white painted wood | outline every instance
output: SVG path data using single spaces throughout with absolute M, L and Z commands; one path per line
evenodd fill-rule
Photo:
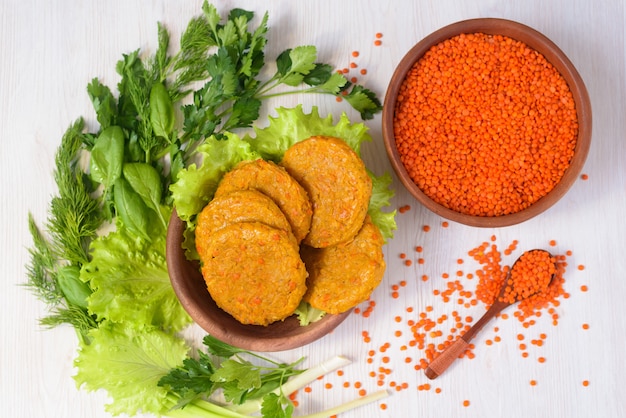
M 373 297 L 377 304 L 369 319 L 354 314 L 331 335 L 305 348 L 274 354 L 285 362 L 306 356 L 311 365 L 333 354 L 347 354 L 355 363 L 312 387 L 311 393 L 298 394 L 302 412 L 333 406 L 357 396 L 356 380 L 370 393 L 380 388 L 369 374 L 381 367 L 392 369 L 383 387 L 392 390 L 384 411 L 376 404 L 344 415 L 348 417 L 536 417 L 626 417 L 626 364 L 623 360 L 626 337 L 623 299 L 626 294 L 626 224 L 623 213 L 626 206 L 625 11 L 622 0 L 591 2 L 583 0 L 529 0 L 524 2 L 431 0 L 417 1 L 226 1 L 217 2 L 219 10 L 241 7 L 261 13 L 268 9 L 270 18 L 268 58 L 289 47 L 313 43 L 320 50 L 320 59 L 341 68 L 350 64 L 352 50 L 361 52 L 356 62 L 369 72 L 359 80 L 382 97 L 395 65 L 412 45 L 435 29 L 458 20 L 477 17 L 501 17 L 516 20 L 542 31 L 566 52 L 587 83 L 594 113 L 593 142 L 585 170 L 590 180 L 577 182 L 559 204 L 535 219 L 506 229 L 477 229 L 454 224 L 442 229 L 440 218 L 426 211 L 394 182 L 397 194 L 393 201 L 394 208 L 407 204 L 413 208 L 398 217 L 399 230 L 385 249 L 389 270 Z M 95 119 L 85 88 L 94 76 L 111 86 L 117 82 L 115 64 L 122 54 L 138 48 L 152 52 L 156 46 L 156 21 L 163 21 L 171 31 L 174 42 L 189 19 L 200 12 L 201 2 L 109 0 L 105 2 L 6 0 L 0 2 L 0 198 L 2 277 L 0 281 L 0 417 L 105 417 L 106 395 L 77 390 L 72 377 L 77 344 L 72 329 L 43 330 L 36 321 L 44 314 L 43 305 L 23 287 L 30 240 L 27 227 L 27 212 L 43 223 L 51 196 L 56 192 L 52 176 L 54 153 L 67 126 L 82 115 L 93 128 Z M 496 322 L 502 342 L 489 346 L 485 342 L 496 335 L 490 326 L 476 340 L 475 359 L 462 359 L 433 383 L 405 362 L 405 357 L 420 358 L 416 348 L 401 349 L 410 339 L 406 306 L 414 307 L 413 315 L 431 305 L 437 314 L 451 314 L 457 306 L 442 303 L 431 291 L 442 286 L 442 272 L 473 271 L 467 251 L 494 235 L 502 249 L 514 239 L 519 240 L 519 250 L 547 245 L 548 240 L 557 240 L 556 253 L 572 250 L 565 285 L 571 296 L 557 308 L 561 320 L 555 328 L 546 316 L 537 319 L 537 325 L 527 331 L 513 319 Z M 379 116 L 368 122 L 374 141 L 362 149 L 367 163 L 376 173 L 392 170 L 384 155 Z M 296 97 L 273 103 L 291 106 L 302 100 L 306 106 L 319 105 L 321 113 L 338 114 L 346 108 L 329 99 Z M 523 332 L 529 340 L 544 332 L 549 336 L 541 348 L 529 344 L 529 358 L 521 358 L 516 335 Z M 404 252 L 415 258 L 414 246 L 423 245 L 425 263 L 404 267 L 398 255 Z M 460 311 L 477 319 L 484 310 L 480 306 Z M 405 280 L 398 299 L 391 298 L 391 286 Z M 384 364 L 379 347 L 389 341 L 389 362 Z M 382 47 L 372 45 L 377 32 L 383 33 Z M 390 385 L 408 383 L 408 389 L 397 392 Z M 369 349 L 378 351 L 371 364 L 367 362 Z M 363 342 L 362 331 L 372 336 L 369 345 Z M 427 382 L 433 386 L 428 392 L 417 389 Z M 546 356 L 545 364 L 537 363 L 536 356 Z M 326 381 L 334 383 L 333 390 L 323 388 Z M 428 283 L 419 280 L 424 273 L 430 276 Z M 421 226 L 431 225 L 431 232 L 424 233 Z M 394 335 L 396 328 L 404 332 L 399 338 Z

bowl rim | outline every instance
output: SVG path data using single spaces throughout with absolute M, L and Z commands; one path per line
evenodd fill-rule
M 236 347 L 252 351 L 272 352 L 293 349 L 306 345 L 323 337 L 340 325 L 352 311 L 352 309 L 337 315 L 327 314 L 319 320 L 306 326 L 300 326 L 298 319 L 294 316 L 267 326 L 247 325 L 241 324 L 234 318 L 219 308 L 211 298 L 209 293 L 204 284 L 198 263 L 188 260 L 182 245 L 186 224 L 178 215 L 174 207 L 169 221 L 166 242 L 166 260 L 170 281 L 174 291 L 183 308 L 197 325 L 209 334 L 224 342 Z M 280 331 L 291 331 L 290 335 L 281 334 Z M 201 285 L 196 282 L 194 287 L 194 280 L 202 280 Z M 208 306 L 211 310 L 207 311 Z
M 399 179 L 411 194 L 421 203 L 433 212 L 447 219 L 470 226 L 487 227 L 502 227 L 514 225 L 525 221 L 547 210 L 563 197 L 577 179 L 587 158 L 591 142 L 592 122 L 592 115 L 590 99 L 584 81 L 573 64 L 561 49 L 547 37 L 538 31 L 524 24 L 511 20 L 499 18 L 476 18 L 456 22 L 443 27 L 426 36 L 416 44 L 406 53 L 397 66 L 390 80 L 383 104 L 382 121 L 382 131 L 385 147 L 391 164 Z M 493 217 L 477 216 L 457 212 L 442 205 L 429 198 L 412 180 L 401 161 L 395 143 L 393 128 L 393 120 L 395 112 L 395 103 L 399 89 L 408 71 L 432 46 L 463 33 L 479 33 L 491 35 L 503 35 L 522 42 L 541 53 L 559 72 L 566 81 L 575 100 L 578 123 L 578 134 L 573 158 L 558 184 L 545 196 L 523 210 L 510 214 Z

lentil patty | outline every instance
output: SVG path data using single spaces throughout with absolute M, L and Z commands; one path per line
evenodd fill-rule
M 303 241 L 306 245 L 317 248 L 323 248 L 347 241 L 354 237 L 361 227 L 367 212 L 372 190 L 372 184 L 362 160 L 342 139 L 322 136 L 314 136 L 291 146 L 285 153 L 281 164 L 306 190 L 311 200 L 313 211 L 310 231 Z
M 210 241 L 210 236 L 219 230 L 232 223 L 239 222 L 250 222 L 257 221 L 288 232 L 292 236 L 291 227 L 284 214 L 271 198 L 255 190 L 237 190 L 217 196 L 199 213 L 195 232 L 197 252 L 201 255 L 205 252 L 206 246 Z M 297 245 L 294 237 L 294 245 Z
M 306 290 L 307 271 L 298 251 L 288 233 L 260 222 L 237 222 L 229 225 L 215 232 L 207 245 L 205 255 L 201 257 L 203 274 L 209 293 L 218 306 L 243 324 L 266 325 L 286 318 L 293 314 Z
M 281 167 L 269 161 L 259 160 L 241 162 L 232 170 L 225 174 L 216 191 L 215 197 L 237 190 L 255 189 L 270 197 L 282 211 L 290 224 L 293 233 L 299 243 L 308 234 L 311 223 L 312 211 L 311 202 L 305 189 Z
M 312 306 L 332 314 L 338 314 L 348 310 L 368 299 L 372 292 L 380 283 L 383 277 L 386 266 L 382 250 L 384 240 L 379 230 L 367 215 L 363 226 L 353 240 L 345 244 L 319 249 L 306 246 L 301 246 L 301 256 L 309 273 L 307 284 L 308 289 L 303 298 L 307 302 Z

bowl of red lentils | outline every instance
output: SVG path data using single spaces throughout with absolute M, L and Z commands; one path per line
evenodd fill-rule
M 482 18 L 457 22 L 433 32 L 410 49 L 397 66 L 389 84 L 383 107 L 382 128 L 386 151 L 399 180 L 416 199 L 430 210 L 447 219 L 471 226 L 500 227 L 518 224 L 542 213 L 561 199 L 580 175 L 590 147 L 592 119 L 590 100 L 583 80 L 572 63 L 556 44 L 535 29 L 511 20 L 492 18 Z

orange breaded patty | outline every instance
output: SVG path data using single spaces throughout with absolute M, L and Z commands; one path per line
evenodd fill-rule
M 308 195 L 304 188 L 283 168 L 272 162 L 259 159 L 258 160 L 241 162 L 225 175 L 218 186 L 215 197 L 237 190 L 255 189 L 270 197 L 282 211 L 290 224 L 294 235 L 299 243 L 308 234 L 311 223 L 312 213 L 312 206 Z
M 328 313 L 337 314 L 347 311 L 369 298 L 372 292 L 380 283 L 383 277 L 386 265 L 382 249 L 384 240 L 379 230 L 367 216 L 363 226 L 353 240 L 345 244 L 319 249 L 306 246 L 301 247 L 301 256 L 304 261 L 309 274 L 307 281 L 307 291 L 302 299 L 315 308 L 320 309 Z
M 281 164 L 306 190 L 312 203 L 313 211 L 310 231 L 303 241 L 306 245 L 317 248 L 322 248 L 335 245 L 353 238 L 361 227 L 367 212 L 372 191 L 372 182 L 360 157 L 342 139 L 320 136 L 314 136 L 291 146 L 285 153 Z
M 230 224 L 237 222 L 252 222 L 257 221 L 288 232 L 296 245 L 295 238 L 291 233 L 291 227 L 284 214 L 271 198 L 256 190 L 250 189 L 248 190 L 237 190 L 217 196 L 205 206 L 198 216 L 195 233 L 196 239 L 196 248 L 199 254 L 203 254 L 212 234 Z
M 239 222 L 228 225 L 212 234 L 204 255 L 201 259 L 202 271 L 209 293 L 218 306 L 243 324 L 266 325 L 286 318 L 293 314 L 306 290 L 307 271 L 298 251 L 288 233 L 260 222 Z

